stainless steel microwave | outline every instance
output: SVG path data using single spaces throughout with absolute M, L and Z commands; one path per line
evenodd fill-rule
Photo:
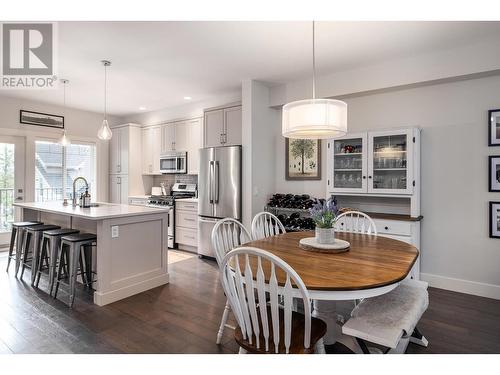
M 173 151 L 169 152 L 163 153 L 160 156 L 160 172 L 163 174 L 183 174 L 187 173 L 187 152 Z

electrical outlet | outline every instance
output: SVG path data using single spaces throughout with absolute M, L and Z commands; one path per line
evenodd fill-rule
M 112 226 L 111 229 L 111 237 L 114 238 L 118 238 L 119 236 L 119 226 Z

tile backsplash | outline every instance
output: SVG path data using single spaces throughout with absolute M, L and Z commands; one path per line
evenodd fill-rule
M 198 184 L 198 175 L 178 174 L 174 175 L 163 175 L 154 177 L 153 186 L 160 186 L 160 182 L 164 182 L 168 191 L 172 188 L 173 184 L 178 182 L 182 183 L 191 184 Z

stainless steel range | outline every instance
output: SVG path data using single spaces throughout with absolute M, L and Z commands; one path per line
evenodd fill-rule
M 189 198 L 196 197 L 197 193 L 197 188 L 196 184 L 189 184 L 175 183 L 172 188 L 170 195 L 162 195 L 152 196 L 148 199 L 147 206 L 152 207 L 170 207 L 169 215 L 168 220 L 168 248 L 176 248 L 175 233 L 175 199 L 184 198 Z

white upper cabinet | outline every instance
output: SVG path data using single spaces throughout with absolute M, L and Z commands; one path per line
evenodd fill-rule
M 413 152 L 414 148 L 413 133 L 411 129 L 397 131 L 375 132 L 368 133 L 368 143 L 370 155 L 368 159 L 368 177 L 369 181 L 368 188 L 368 193 L 405 194 L 411 194 L 413 191 L 413 163 L 414 157 Z
M 241 106 L 233 106 L 231 107 L 206 111 L 204 115 L 204 147 L 214 147 L 228 145 L 241 145 L 242 123 L 242 113 Z
M 206 112 L 205 111 L 204 118 L 204 147 L 214 147 L 219 146 L 223 144 L 224 124 L 224 109 Z
M 175 123 L 171 123 L 161 126 L 161 141 L 160 152 L 162 153 L 170 151 L 174 151 L 176 147 L 175 146 L 176 139 L 175 138 L 176 134 L 176 130 Z
M 415 183 L 418 176 L 414 176 L 415 163 L 419 163 L 419 129 L 402 129 L 395 130 L 347 134 L 343 137 L 328 141 L 328 171 L 327 192 L 332 193 L 362 193 L 392 195 L 409 195 L 413 194 Z
M 158 127 L 148 127 L 142 129 L 142 174 L 160 174 L 160 167 L 159 162 L 162 144 L 162 128 Z
M 201 146 L 201 130 L 202 118 L 193 119 L 174 122 L 159 126 L 146 127 L 142 129 L 142 173 L 154 175 L 161 174 L 159 162 L 161 153 L 173 151 L 186 151 L 188 154 L 188 174 L 197 174 L 199 169 L 198 166 L 198 150 Z
M 110 174 L 128 174 L 129 144 L 129 131 L 128 127 L 121 127 L 112 129 L 113 135 L 110 141 Z
M 202 118 L 198 118 L 186 121 L 187 135 L 189 141 L 188 152 L 188 174 L 199 174 L 199 149 L 201 148 L 202 132 Z
M 189 145 L 191 141 L 188 136 L 189 130 L 187 125 L 187 121 L 182 121 L 180 122 L 176 122 L 175 125 L 174 151 L 189 151 Z
M 359 133 L 357 134 L 350 134 L 344 137 L 333 140 L 328 143 L 328 150 L 334 163 L 331 164 L 332 172 L 332 177 L 329 183 L 332 191 L 339 192 L 347 192 L 362 193 L 367 191 L 368 182 L 367 163 L 368 156 L 367 133 Z
M 242 142 L 242 108 L 243 107 L 239 106 L 226 109 L 224 109 L 224 124 L 225 128 L 224 135 L 224 145 L 240 145 Z
M 143 174 L 153 174 L 153 154 L 151 150 L 152 148 L 152 132 L 153 134 L 152 128 L 143 128 L 142 131 L 142 170 Z

